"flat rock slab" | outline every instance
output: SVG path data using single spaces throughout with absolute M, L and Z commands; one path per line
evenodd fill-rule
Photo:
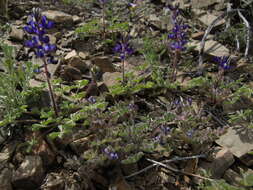
M 233 128 L 229 128 L 227 131 L 227 133 L 221 136 L 216 142 L 218 144 L 223 147 L 225 147 L 229 149 L 236 157 L 240 158 L 246 154 L 253 150 L 253 138 L 248 137 L 247 138 L 248 134 L 243 134 L 237 129 Z
M 67 24 L 72 23 L 73 23 L 73 19 L 72 16 L 66 13 L 59 11 L 51 10 L 47 10 L 49 11 L 45 11 L 41 14 L 44 15 L 48 18 L 48 19 L 53 21 L 57 23 Z
M 209 40 L 205 42 L 204 53 L 209 55 L 212 56 L 229 56 L 230 52 L 229 54 L 229 49 L 224 46 L 216 41 L 212 40 Z M 196 46 L 195 49 L 197 51 L 199 51 L 201 47 L 200 46 L 201 42 L 199 41 L 194 41 L 190 43 L 189 42 L 188 46 Z
M 23 189 L 37 189 L 41 183 L 44 177 L 44 170 L 42 160 L 39 156 L 26 156 L 25 160 L 21 163 L 20 167 L 14 172 L 12 180 L 12 184 L 17 188 L 17 187 Z
M 227 0 L 191 0 L 191 4 L 193 8 L 206 8 L 215 4 L 220 3 L 220 4 L 223 3 L 227 2 Z
M 207 14 L 203 15 L 198 18 L 200 22 L 207 26 L 211 25 L 214 20 L 218 18 L 218 17 L 212 14 Z M 213 26 L 215 27 L 219 26 L 225 23 L 226 22 L 225 19 L 221 19 L 220 21 L 219 19 L 219 22 Z

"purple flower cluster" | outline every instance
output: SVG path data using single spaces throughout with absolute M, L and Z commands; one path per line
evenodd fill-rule
M 102 4 L 105 4 L 108 0 L 100 0 L 98 1 Z
M 182 23 L 184 22 L 179 18 L 179 13 L 180 13 L 178 4 L 174 6 L 170 5 L 169 4 L 169 8 L 172 13 L 171 19 L 173 24 L 173 28 L 171 32 L 168 36 L 168 38 L 172 40 L 171 44 L 170 42 L 170 48 L 174 50 L 178 50 L 183 51 L 186 49 L 185 46 L 186 45 L 188 41 L 187 40 L 187 31 L 189 27 L 188 25 Z
M 113 160 L 117 160 L 119 158 L 117 153 L 110 150 L 111 149 L 107 147 L 107 148 L 104 149 L 104 153 L 111 159 Z
M 123 39 L 122 42 L 116 44 L 113 50 L 115 53 L 119 53 L 120 55 L 120 57 L 122 61 L 125 60 L 126 56 L 129 55 L 133 54 L 134 52 L 134 50 L 130 46 L 127 39 L 124 43 Z
M 220 65 L 218 66 L 224 70 L 227 70 L 231 68 L 230 61 L 229 62 L 229 57 L 227 56 L 223 56 L 219 57 L 215 57 L 214 60 L 214 61 Z
M 24 27 L 24 29 L 27 33 L 31 35 L 31 39 L 25 42 L 25 46 L 31 48 L 35 53 L 37 57 L 42 58 L 48 58 L 47 61 L 49 63 L 55 63 L 57 62 L 51 54 L 51 53 L 56 51 L 56 45 L 48 43 L 50 42 L 49 38 L 46 34 L 46 30 L 49 29 L 53 28 L 54 24 L 52 21 L 48 21 L 46 17 L 47 16 L 42 16 L 39 9 L 33 9 L 33 13 L 31 14 L 31 18 L 27 26 Z

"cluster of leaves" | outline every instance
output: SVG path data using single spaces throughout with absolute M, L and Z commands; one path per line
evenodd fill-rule
M 5 72 L 0 72 L 0 108 L 2 116 L 1 126 L 12 122 L 22 114 L 26 109 L 26 103 L 27 98 L 30 94 L 30 89 L 29 82 L 34 74 L 34 70 L 37 67 L 30 62 L 20 63 L 16 63 L 14 56 L 15 52 L 14 51 L 14 47 L 9 46 L 1 43 L 1 49 L 3 50 L 4 56 L 1 62 L 3 64 Z

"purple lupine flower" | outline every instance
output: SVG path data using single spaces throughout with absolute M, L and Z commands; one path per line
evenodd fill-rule
M 187 99 L 188 106 L 189 104 L 191 107 L 192 103 L 192 99 L 193 98 L 189 97 Z
M 98 1 L 102 4 L 105 4 L 108 0 L 100 0 Z
M 218 66 L 224 70 L 229 70 L 231 67 L 230 63 L 229 58 L 228 56 L 222 56 L 220 57 L 216 57 L 215 56 L 214 61 L 220 65 Z
M 129 55 L 133 54 L 134 52 L 134 50 L 130 46 L 128 42 L 119 42 L 121 43 L 117 43 L 114 48 L 113 50 L 115 53 L 119 53 L 120 55 L 121 60 L 125 60 L 126 56 Z
M 112 151 L 108 146 L 107 148 L 106 148 L 103 150 L 104 152 L 110 159 L 115 160 L 119 158 L 117 153 Z
M 171 12 L 172 13 L 171 18 L 173 25 L 173 27 L 170 34 L 169 33 L 168 38 L 172 40 L 171 44 L 170 42 L 170 48 L 173 50 L 178 50 L 183 51 L 186 49 L 185 46 L 187 43 L 187 31 L 189 27 L 188 25 L 182 23 L 182 20 L 178 17 L 180 13 L 178 4 L 174 6 L 170 5 L 169 5 L 168 9 L 169 8 Z
M 96 99 L 92 96 L 91 96 L 87 99 L 88 101 L 88 102 L 92 104 L 96 103 Z
M 171 128 L 165 125 L 161 125 L 160 128 L 162 132 L 166 135 L 170 133 L 171 129 Z
M 50 42 L 49 38 L 46 34 L 46 30 L 51 29 L 54 25 L 55 24 L 51 21 L 47 20 L 46 16 L 42 16 L 39 8 L 34 8 L 31 15 L 30 14 L 30 19 L 25 27 L 23 28 L 27 33 L 31 35 L 31 36 L 30 40 L 25 41 L 24 45 L 29 48 L 30 48 L 34 51 L 36 56 L 40 58 L 46 58 L 49 64 L 50 63 L 57 63 L 57 62 L 53 57 L 51 54 L 56 51 L 57 48 L 56 45 L 48 43 Z
M 195 130 L 194 132 L 194 129 L 189 129 L 186 133 L 186 135 L 190 138 L 192 138 L 194 134 Z
M 130 103 L 128 106 L 129 110 L 132 111 L 137 111 L 138 110 L 138 106 L 135 104 Z

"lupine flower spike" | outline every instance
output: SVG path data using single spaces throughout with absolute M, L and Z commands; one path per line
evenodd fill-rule
M 125 77 L 125 62 L 126 56 L 133 54 L 134 51 L 133 50 L 129 44 L 129 38 L 127 37 L 126 39 L 122 39 L 122 41 L 116 44 L 113 50 L 114 52 L 119 54 L 120 56 L 120 57 L 122 64 L 122 80 L 123 86 L 126 82 Z
M 230 60 L 228 56 L 224 56 L 220 57 L 215 57 L 214 60 L 217 64 L 218 63 L 220 68 L 224 70 L 229 70 L 231 68 L 230 64 Z
M 24 30 L 31 36 L 30 40 L 28 40 L 23 44 L 27 47 L 31 49 L 35 53 L 36 57 L 40 58 L 43 60 L 45 73 L 48 85 L 50 95 L 53 106 L 55 113 L 56 116 L 58 116 L 58 112 L 56 104 L 55 99 L 50 81 L 50 74 L 48 70 L 47 65 L 49 63 L 57 63 L 52 54 L 52 53 L 56 51 L 56 45 L 52 44 L 49 43 L 49 38 L 46 34 L 46 30 L 49 29 L 53 28 L 54 24 L 52 21 L 48 21 L 46 17 L 41 15 L 41 10 L 38 8 L 33 8 L 32 13 L 28 22 L 28 25 L 24 27 Z
M 230 61 L 230 57 L 228 56 L 224 56 L 220 57 L 214 57 L 214 60 L 217 64 L 218 62 L 219 69 L 217 82 L 219 82 L 223 81 L 224 73 L 226 71 L 230 69 L 231 69 Z
M 113 160 L 117 160 L 119 158 L 117 153 L 109 149 L 111 148 L 107 147 L 103 150 L 104 152 L 108 157 L 109 159 Z
M 179 59 L 182 51 L 185 51 L 185 46 L 187 43 L 187 31 L 189 27 L 188 25 L 184 24 L 182 20 L 179 17 L 180 12 L 179 7 L 179 5 L 169 5 L 168 9 L 169 8 L 171 12 L 171 20 L 173 24 L 173 27 L 171 32 L 168 36 L 168 37 L 171 41 L 170 45 L 169 43 L 169 47 L 174 53 L 174 57 L 173 64 L 172 69 L 173 67 L 172 74 L 172 80 L 174 81 L 176 77 L 176 70 Z

